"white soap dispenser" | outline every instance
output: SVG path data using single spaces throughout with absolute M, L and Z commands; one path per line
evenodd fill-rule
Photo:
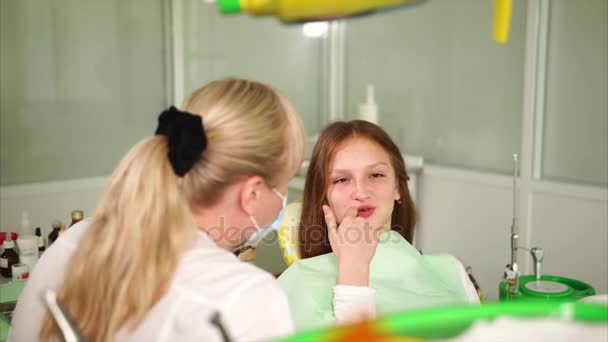
M 367 84 L 366 102 L 359 105 L 359 119 L 368 121 L 375 124 L 378 124 L 378 107 L 374 100 L 374 88 L 373 84 Z

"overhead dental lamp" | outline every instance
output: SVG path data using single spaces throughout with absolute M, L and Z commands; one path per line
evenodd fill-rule
M 292 22 L 307 22 L 332 20 L 372 14 L 391 9 L 396 9 L 421 2 L 424 0 L 217 0 L 217 4 L 221 13 L 226 14 L 246 13 L 256 16 L 274 16 L 287 23 Z M 512 5 L 512 0 L 494 0 L 493 13 L 493 23 L 492 34 L 495 41 L 500 44 L 506 43 L 508 39 Z

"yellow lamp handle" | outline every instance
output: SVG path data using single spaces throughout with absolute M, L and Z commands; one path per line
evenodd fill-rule
M 512 0 L 494 0 L 493 40 L 500 44 L 504 44 L 508 41 L 510 23 L 511 19 L 512 9 Z

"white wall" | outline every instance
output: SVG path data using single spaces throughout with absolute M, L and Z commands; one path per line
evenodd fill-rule
M 570 186 L 558 186 L 548 183 L 538 183 L 532 189 L 530 196 L 530 241 L 533 246 L 542 246 L 544 250 L 544 272 L 561 275 L 587 281 L 593 285 L 599 293 L 608 293 L 608 191 L 604 188 L 589 188 Z
M 425 253 L 447 252 L 456 256 L 466 265 L 470 265 L 487 298 L 498 299 L 498 285 L 505 267 L 510 261 L 510 229 L 512 218 L 512 177 L 426 165 L 420 181 L 420 205 L 421 217 L 417 235 L 417 247 Z M 521 217 L 520 245 L 530 247 L 538 246 L 544 249 L 543 273 L 574 278 L 590 283 L 600 293 L 608 293 L 608 191 L 604 188 L 591 188 L 544 182 L 534 182 L 529 191 L 520 193 L 520 199 L 528 198 L 528 216 Z M 526 251 L 521 251 L 518 256 L 524 273 L 532 273 L 532 262 Z
M 29 215 L 29 220 L 33 228 L 40 226 L 47 235 L 51 229 L 51 221 L 58 219 L 69 225 L 71 211 L 78 209 L 84 210 L 85 216 L 90 216 L 94 209 L 107 181 L 105 177 L 51 182 L 0 187 L 0 230 L 20 232 L 21 218 L 22 211 L 27 211 Z
M 426 165 L 420 181 L 420 220 L 417 229 L 417 247 L 427 254 L 448 252 L 454 255 L 465 264 L 472 267 L 475 275 L 485 295 L 497 299 L 497 286 L 505 266 L 510 260 L 509 248 L 512 207 L 511 183 L 509 177 Z

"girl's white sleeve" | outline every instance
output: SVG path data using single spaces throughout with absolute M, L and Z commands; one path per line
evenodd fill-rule
M 376 317 L 376 302 L 375 298 L 376 294 L 375 290 L 369 287 L 362 286 L 336 285 L 334 288 L 334 295 L 333 299 L 334 315 L 338 324 L 346 324 L 353 323 L 358 321 L 372 319 Z

